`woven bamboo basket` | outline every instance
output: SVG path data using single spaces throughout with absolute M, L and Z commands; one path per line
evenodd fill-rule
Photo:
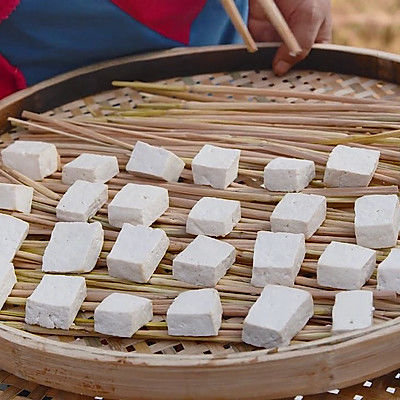
M 105 228 L 106 243 L 96 269 L 87 276 L 89 294 L 73 330 L 67 333 L 26 326 L 23 321 L 25 299 L 41 279 L 40 260 L 55 220 L 54 205 L 67 188 L 61 184 L 59 171 L 36 186 L 32 215 L 18 216 L 30 222 L 30 234 L 15 259 L 18 283 L 0 316 L 0 368 L 21 378 L 62 390 L 115 399 L 229 399 L 233 398 L 266 399 L 322 392 L 355 384 L 387 373 L 400 366 L 400 301 L 395 293 L 374 291 L 376 312 L 374 326 L 367 330 L 332 336 L 329 327 L 331 309 L 335 292 L 317 286 L 315 279 L 316 258 L 330 240 L 355 241 L 351 218 L 354 198 L 361 193 L 323 189 L 316 184 L 307 191 L 327 194 L 330 214 L 344 213 L 340 226 L 328 221 L 308 244 L 306 260 L 296 284 L 313 292 L 316 308 L 313 325 L 307 325 L 288 347 L 272 350 L 261 350 L 240 342 L 240 329 L 243 318 L 261 291 L 249 285 L 252 246 L 256 231 L 269 228 L 268 217 L 281 195 L 268 193 L 259 187 L 262 168 L 271 157 L 287 153 L 282 145 L 266 151 L 261 162 L 257 153 L 260 137 L 248 134 L 252 147 L 241 161 L 238 183 L 224 193 L 192 184 L 190 171 L 185 170 L 183 181 L 176 184 L 157 183 L 170 190 L 171 208 L 155 225 L 164 227 L 171 238 L 171 247 L 149 284 L 141 285 L 106 278 L 105 258 L 118 232 L 107 224 L 105 208 L 97 216 Z M 240 46 L 213 47 L 196 49 L 178 49 L 116 60 L 81 69 L 39 84 L 0 101 L 1 148 L 18 138 L 54 141 L 56 136 L 62 165 L 76 157 L 84 147 L 98 153 L 116 154 L 122 166 L 126 164 L 131 148 L 138 138 L 173 150 L 190 165 L 190 160 L 204 142 L 223 144 L 226 139 L 230 147 L 235 147 L 220 130 L 200 140 L 195 133 L 184 135 L 177 129 L 166 131 L 146 124 L 129 135 L 116 132 L 108 137 L 122 142 L 105 142 L 102 147 L 95 140 L 72 137 L 68 118 L 84 118 L 89 114 L 99 117 L 116 107 L 120 110 L 132 110 L 133 104 L 143 104 L 149 101 L 178 101 L 156 93 L 149 97 L 140 90 L 110 87 L 113 80 L 159 81 L 163 84 L 186 85 L 209 84 L 285 91 L 286 96 L 275 98 L 237 93 L 189 95 L 190 100 L 227 102 L 231 101 L 277 103 L 296 102 L 311 107 L 317 100 L 308 94 L 345 96 L 349 103 L 364 104 L 370 99 L 389 100 L 394 109 L 400 93 L 400 57 L 379 52 L 325 45 L 316 46 L 309 58 L 284 78 L 276 78 L 269 69 L 275 46 L 263 44 L 257 53 L 249 54 Z M 226 239 L 236 245 L 239 254 L 236 265 L 218 285 L 224 308 L 223 326 L 219 336 L 212 339 L 176 338 L 166 335 L 165 312 L 173 297 L 192 286 L 171 280 L 171 260 L 190 240 L 183 227 L 188 210 L 199 197 L 210 195 L 240 199 L 245 210 L 240 224 Z M 91 322 L 94 306 L 112 290 L 135 293 L 154 299 L 155 320 L 130 339 L 116 339 L 94 334 Z M 396 136 L 392 145 L 381 144 L 385 155 L 369 193 L 398 193 L 399 172 Z M 33 125 L 11 129 L 7 117 L 19 117 L 24 109 L 43 115 L 31 114 Z M 124 171 L 109 183 L 111 196 L 128 181 L 143 182 L 147 180 L 128 176 Z M 27 181 L 2 167 L 0 181 Z M 294 156 L 315 154 L 312 145 L 301 143 Z M 68 122 L 63 126 L 49 126 L 49 117 Z M 317 157 L 317 164 L 323 165 L 330 147 L 326 144 L 325 155 Z M 377 281 L 373 277 L 366 287 L 372 290 Z M 285 128 L 285 122 L 276 121 L 274 128 Z M 378 251 L 378 259 L 382 260 L 388 251 Z M 56 127 L 69 135 L 59 136 L 55 131 Z M 139 127 L 145 118 L 132 119 Z M 372 121 L 368 129 L 378 128 Z M 291 98 L 290 93 L 305 94 Z M 321 176 L 321 168 L 317 169 L 317 178 Z

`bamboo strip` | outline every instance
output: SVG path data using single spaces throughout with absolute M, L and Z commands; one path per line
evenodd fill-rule
M 341 96 L 328 95 L 305 92 L 301 92 L 290 90 L 276 90 L 263 88 L 249 87 L 242 87 L 218 85 L 206 85 L 202 84 L 192 85 L 177 85 L 157 84 L 135 81 L 131 82 L 123 81 L 113 81 L 112 84 L 117 87 L 129 87 L 137 90 L 149 92 L 154 90 L 164 92 L 164 91 L 181 93 L 183 92 L 206 93 L 217 93 L 259 96 L 274 97 L 286 97 L 303 99 L 308 100 L 315 100 L 337 102 L 355 104 L 379 104 L 384 103 L 381 101 Z

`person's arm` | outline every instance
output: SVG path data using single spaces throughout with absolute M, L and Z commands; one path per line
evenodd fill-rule
M 321 43 L 330 42 L 332 29 L 331 8 L 330 0 L 276 0 L 277 5 L 285 18 L 303 50 L 297 57 L 290 56 L 288 49 L 284 44 L 281 45 L 276 54 L 273 61 L 273 70 L 279 76 L 284 74 L 294 65 L 306 57 L 310 51 L 313 43 Z M 254 39 L 259 42 L 266 42 L 281 41 L 280 37 L 272 26 L 267 20 L 265 15 L 257 0 L 249 0 L 249 6 L 250 6 L 248 23 L 249 29 Z

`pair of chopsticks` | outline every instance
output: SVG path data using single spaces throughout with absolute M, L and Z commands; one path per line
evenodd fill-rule
M 257 0 L 264 11 L 268 19 L 289 49 L 291 55 L 294 56 L 298 55 L 302 50 L 284 18 L 273 0 Z M 246 24 L 243 20 L 240 13 L 237 8 L 234 0 L 221 0 L 222 5 L 229 16 L 236 29 L 241 36 L 249 52 L 253 52 L 257 51 L 257 46 L 248 29 Z

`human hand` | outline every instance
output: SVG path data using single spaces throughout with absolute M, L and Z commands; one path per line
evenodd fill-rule
M 282 44 L 279 48 L 273 60 L 273 70 L 279 76 L 283 75 L 298 62 L 305 58 L 309 53 L 314 43 L 325 43 L 331 41 L 332 28 L 331 7 L 330 0 L 275 0 L 277 5 L 292 31 L 303 51 L 295 57 L 291 56 L 286 45 Z M 273 26 L 269 23 L 263 10 L 257 0 L 249 0 L 250 7 L 248 24 L 249 30 L 256 42 L 265 42 L 282 41 Z

